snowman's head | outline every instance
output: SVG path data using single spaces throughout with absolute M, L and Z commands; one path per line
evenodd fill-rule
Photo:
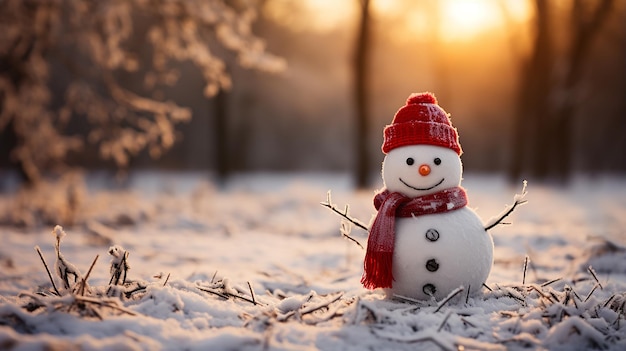
M 409 197 L 415 197 L 429 194 L 460 185 L 462 173 L 462 164 L 459 156 L 454 150 L 444 147 L 429 145 L 410 145 L 393 149 L 385 157 L 382 168 L 382 176 L 386 189 L 392 192 L 398 192 Z
M 383 165 L 382 174 L 385 186 L 389 191 L 398 192 L 410 197 L 414 197 L 429 194 L 460 185 L 462 169 L 460 157 L 462 150 L 460 146 L 456 129 L 452 126 L 449 116 L 438 104 L 434 94 L 428 93 L 411 94 L 404 105 L 396 113 L 391 124 L 385 127 L 382 150 L 386 155 Z

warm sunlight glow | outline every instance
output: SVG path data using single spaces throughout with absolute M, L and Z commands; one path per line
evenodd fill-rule
M 471 40 L 484 33 L 501 28 L 507 25 L 507 17 L 513 23 L 518 23 L 530 18 L 530 7 L 527 1 L 513 0 L 444 0 L 429 2 L 416 2 L 396 0 L 379 0 L 372 3 L 374 15 L 389 18 L 393 18 L 395 23 L 401 23 L 401 28 L 389 28 L 398 39 L 413 41 L 417 38 L 428 38 L 428 40 L 440 40 L 451 43 Z
M 469 39 L 480 33 L 497 27 L 502 25 L 502 17 L 501 10 L 497 7 L 500 6 L 493 1 L 487 0 L 449 0 L 445 1 L 441 1 L 441 17 L 440 34 L 442 39 L 448 41 Z
M 265 2 L 263 9 L 264 14 L 278 22 L 289 27 L 294 30 L 310 30 L 320 32 L 327 32 L 343 26 L 350 26 L 357 13 L 357 7 L 356 2 L 347 1 L 325 0 L 278 0 Z
M 345 25 L 348 20 L 351 16 L 356 14 L 355 7 L 352 3 L 347 1 L 325 0 L 310 0 L 304 2 L 307 11 L 311 16 L 313 20 L 312 23 L 320 30 L 329 30 L 341 25 Z
M 515 0 L 447 0 L 418 2 L 406 0 L 377 0 L 371 2 L 371 9 L 373 24 L 385 18 L 394 25 L 381 27 L 397 39 L 415 41 L 417 37 L 426 40 L 438 40 L 450 43 L 472 40 L 481 34 L 504 27 L 507 23 L 507 16 L 511 22 L 519 22 L 527 19 L 530 14 L 530 7 L 527 1 Z M 275 0 L 264 2 L 263 12 L 265 16 L 296 31 L 304 31 L 327 32 L 341 28 L 353 30 L 359 13 L 357 1 L 318 0 Z

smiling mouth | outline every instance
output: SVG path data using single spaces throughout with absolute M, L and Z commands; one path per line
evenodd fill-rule
M 442 184 L 445 178 L 442 178 L 439 182 L 434 185 L 430 187 L 424 188 L 420 188 L 412 186 L 408 184 L 400 178 L 399 177 L 400 182 L 401 182 L 406 186 L 415 190 L 421 191 L 430 190 Z

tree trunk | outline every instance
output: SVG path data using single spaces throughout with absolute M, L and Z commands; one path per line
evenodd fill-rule
M 228 141 L 228 126 L 227 122 L 228 118 L 228 93 L 221 88 L 214 98 L 214 116 L 215 120 L 214 127 L 214 145 L 215 167 L 218 183 L 223 184 L 227 178 L 230 172 Z
M 22 185 L 26 187 L 33 186 L 38 179 L 34 178 L 26 169 L 23 162 L 13 157 L 11 151 L 17 147 L 19 142 L 19 137 L 15 131 L 14 126 L 15 121 L 10 120 L 3 129 L 0 129 L 0 151 L 7 153 L 6 160 L 1 160 L 2 163 L 6 162 L 8 168 L 15 169 Z M 0 111 L 2 111 L 2 105 L 0 102 Z
M 530 167 L 533 175 L 540 177 L 547 173 L 546 167 L 547 155 L 542 155 L 541 149 L 545 148 L 545 123 L 541 123 L 548 119 L 548 98 L 551 83 L 550 79 L 554 56 L 552 49 L 551 30 L 549 3 L 542 0 L 536 0 L 535 37 L 531 54 L 529 59 L 523 62 L 521 69 L 519 95 L 514 124 L 513 145 L 513 155 L 509 171 L 509 176 L 515 183 L 524 175 L 526 167 Z
M 368 186 L 368 177 L 370 170 L 370 158 L 368 152 L 368 137 L 371 129 L 369 117 L 367 93 L 369 82 L 369 75 L 368 71 L 370 39 L 370 25 L 369 0 L 360 0 L 360 19 L 354 55 L 354 99 L 356 114 L 356 133 L 355 138 L 356 144 L 355 185 L 359 188 L 364 188 Z

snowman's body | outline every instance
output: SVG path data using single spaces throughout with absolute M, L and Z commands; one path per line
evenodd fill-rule
M 493 261 L 493 240 L 474 211 L 466 206 L 461 208 L 441 213 L 404 218 L 396 218 L 395 231 L 395 243 L 393 257 L 393 286 L 385 291 L 391 296 L 395 295 L 424 300 L 433 297 L 440 299 L 461 286 L 473 293 L 480 290 L 488 277 Z M 459 186 L 461 181 L 462 167 L 459 155 L 449 148 L 430 145 L 410 145 L 393 149 L 387 154 L 383 163 L 382 175 L 387 190 L 401 193 L 409 198 L 435 193 L 445 189 Z
M 393 287 L 387 291 L 389 295 L 405 296 L 420 300 L 429 299 L 431 293 L 437 299 L 443 298 L 452 291 L 460 286 L 473 292 L 479 291 L 486 280 L 492 265 L 493 251 L 493 242 L 476 213 L 467 207 L 444 213 L 420 216 L 415 218 L 397 218 L 395 246 L 393 261 L 393 272 L 394 278 Z

